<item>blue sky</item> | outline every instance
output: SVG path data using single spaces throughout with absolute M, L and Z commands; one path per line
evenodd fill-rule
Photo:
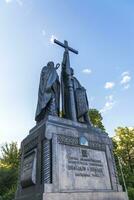
M 134 111 L 134 79 L 133 81 L 134 68 L 134 1 L 130 0 L 87 0 L 83 1 L 69 0 L 37 0 L 0 0 L 0 143 L 7 141 L 15 141 L 19 142 L 27 135 L 29 130 L 35 125 L 34 118 L 36 107 L 40 70 L 48 61 L 52 60 L 56 63 L 61 62 L 63 53 L 63 49 L 52 43 L 51 40 L 54 36 L 61 41 L 68 40 L 70 46 L 78 50 L 79 54 L 77 55 L 70 53 L 71 61 L 71 65 L 74 69 L 75 75 L 87 90 L 90 108 L 96 108 L 103 113 L 103 122 L 110 136 L 114 135 L 114 129 L 118 126 L 134 126 L 134 121 L 133 117 Z

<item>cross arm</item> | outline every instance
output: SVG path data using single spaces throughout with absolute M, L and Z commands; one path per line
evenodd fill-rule
M 78 54 L 78 51 L 66 45 L 55 39 L 54 38 L 54 43 L 55 43 L 64 48 L 66 48 L 70 51 L 76 54 Z M 67 41 L 64 42 L 67 43 Z

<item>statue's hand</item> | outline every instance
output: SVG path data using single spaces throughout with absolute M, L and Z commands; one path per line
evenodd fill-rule
M 55 69 L 57 70 L 60 66 L 59 62 L 58 64 L 57 62 Z

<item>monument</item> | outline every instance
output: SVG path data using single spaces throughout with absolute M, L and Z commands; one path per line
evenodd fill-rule
M 70 51 L 76 54 L 79 52 L 68 46 L 68 42 L 64 40 L 64 44 L 56 40 L 53 41 L 65 49 L 61 66 L 61 82 L 56 71 L 59 66 L 59 63 L 54 68 L 54 63 L 51 61 L 42 69 L 39 87 L 37 108 L 35 118 L 36 126 L 29 131 L 29 135 L 21 142 L 21 159 L 19 172 L 18 185 L 16 193 L 15 200 L 69 200 L 67 199 L 76 200 L 126 200 L 127 196 L 125 192 L 122 191 L 122 188 L 119 184 L 113 153 L 113 148 L 111 139 L 108 136 L 108 134 L 93 126 L 90 121 L 88 114 L 89 107 L 85 88 L 82 86 L 74 75 L 73 69 L 70 66 L 69 51 Z M 61 93 L 62 115 L 60 117 L 60 91 Z

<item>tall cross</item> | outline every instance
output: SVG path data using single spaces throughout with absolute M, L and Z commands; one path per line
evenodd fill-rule
M 54 43 L 55 43 L 64 48 L 65 48 L 65 52 L 64 52 L 62 65 L 63 65 L 62 69 L 64 69 L 61 75 L 67 78 L 65 79 L 62 76 L 63 83 L 61 86 L 62 90 L 62 110 L 64 114 L 65 118 L 72 119 L 70 120 L 77 121 L 76 110 L 76 105 L 74 94 L 74 90 L 73 86 L 71 70 L 70 66 L 69 51 L 74 52 L 72 53 L 78 54 L 78 51 L 68 46 L 68 42 L 65 40 L 64 39 L 64 44 L 59 41 L 55 39 L 54 38 Z
M 55 43 L 64 48 L 65 48 L 66 51 L 70 51 L 76 54 L 78 54 L 78 51 L 68 46 L 68 42 L 65 40 L 64 39 L 64 44 L 59 41 L 55 39 L 54 38 L 54 43 Z

